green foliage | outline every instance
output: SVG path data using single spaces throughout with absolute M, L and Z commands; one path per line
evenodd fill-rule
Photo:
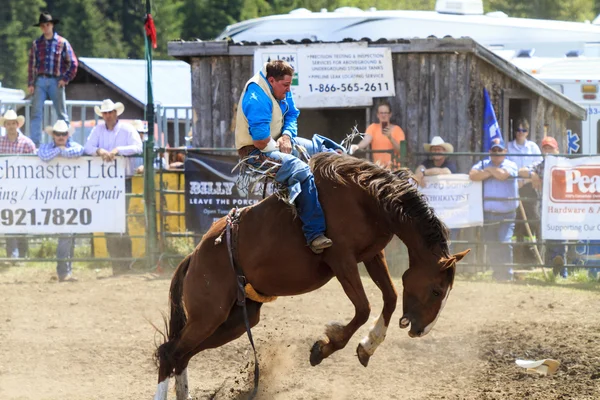
M 145 0 L 2 0 L 0 11 L 0 80 L 5 87 L 26 88 L 28 51 L 33 40 L 41 34 L 39 28 L 31 26 L 36 22 L 40 12 L 46 10 L 61 21 L 56 31 L 68 39 L 79 57 L 134 58 L 144 58 L 144 22 L 146 6 Z M 168 59 L 167 42 L 180 38 L 188 40 L 198 38 L 205 40 L 214 38 L 228 25 L 243 20 L 269 15 L 287 13 L 293 9 L 304 8 L 315 11 L 325 8 L 330 11 L 340 7 L 357 7 L 363 9 L 374 7 L 378 9 L 434 10 L 436 0 L 181 0 L 152 0 L 152 14 L 157 28 L 158 48 L 153 50 L 153 56 L 158 59 Z M 485 11 L 503 11 L 513 17 L 521 17 L 581 21 L 593 19 L 600 11 L 600 0 L 533 0 L 529 1 L 513 0 L 484 0 Z

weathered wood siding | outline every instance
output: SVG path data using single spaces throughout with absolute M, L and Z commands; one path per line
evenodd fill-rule
M 396 97 L 375 99 L 371 112 L 371 119 L 376 122 L 376 108 L 384 101 L 391 103 L 393 115 L 392 120 L 402 127 L 406 135 L 408 149 L 412 166 L 423 158 L 423 144 L 427 143 L 435 136 L 440 136 L 454 145 L 457 152 L 477 152 L 481 151 L 483 108 L 483 87 L 488 90 L 499 122 L 503 125 L 505 109 L 504 94 L 508 91 L 524 93 L 529 97 L 533 108 L 534 123 L 531 129 L 531 139 L 539 142 L 545 131 L 566 145 L 565 130 L 569 113 L 529 90 L 521 84 L 475 54 L 467 52 L 397 52 L 392 55 L 396 93 Z M 251 55 L 191 57 L 193 90 L 192 101 L 194 112 L 194 145 L 198 147 L 233 147 L 236 109 L 245 83 L 252 76 L 253 62 Z M 457 161 L 461 172 L 467 172 L 476 159 L 472 157 L 459 157 Z M 507 128 L 503 126 L 505 138 L 509 138 Z

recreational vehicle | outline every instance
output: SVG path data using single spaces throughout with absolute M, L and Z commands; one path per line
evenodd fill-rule
M 600 56 L 600 19 L 596 18 L 592 23 L 513 18 L 500 11 L 484 14 L 482 0 L 437 0 L 435 11 L 379 10 L 372 8 L 367 10 L 351 7 L 342 7 L 330 12 L 326 9 L 316 12 L 305 9 L 296 9 L 287 14 L 270 16 L 248 20 L 228 26 L 216 39 L 221 40 L 229 38 L 236 42 L 270 42 L 277 39 L 301 41 L 307 39 L 314 41 L 337 42 L 348 38 L 356 40 L 367 38 L 375 41 L 381 38 L 390 39 L 403 39 L 451 36 L 455 38 L 468 37 L 493 50 L 514 50 L 535 49 L 535 56 L 552 57 L 559 57 L 573 51 L 578 51 L 587 56 Z
M 523 57 L 509 57 L 505 54 L 498 54 L 506 58 L 521 69 L 535 77 L 580 105 L 587 109 L 587 120 L 580 122 L 582 125 L 580 129 L 573 127 L 573 132 L 581 132 L 581 142 L 572 144 L 572 150 L 577 153 L 588 154 L 600 154 L 600 141 L 598 137 L 600 130 L 600 58 L 570 57 L 561 58 Z M 579 150 L 576 145 L 580 145 Z

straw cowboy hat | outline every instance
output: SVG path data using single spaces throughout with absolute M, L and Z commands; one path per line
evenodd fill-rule
M 99 116 L 102 116 L 103 111 L 104 112 L 108 112 L 115 111 L 116 109 L 117 115 L 121 115 L 124 111 L 125 107 L 124 106 L 121 102 L 114 103 L 113 101 L 109 99 L 105 99 L 100 107 L 96 106 L 94 108 L 95 113 Z
M 436 136 L 432 138 L 431 143 L 427 144 L 427 143 L 423 145 L 424 149 L 426 152 L 430 152 L 430 147 L 435 146 L 443 147 L 446 153 L 452 153 L 454 149 L 452 144 L 444 142 L 444 141 L 440 136 Z
M 47 134 L 52 135 L 54 131 L 55 132 L 59 132 L 63 133 L 65 132 L 72 133 L 72 130 L 67 124 L 64 120 L 57 120 L 57 122 L 53 125 L 55 126 L 48 126 L 44 129 Z
M 8 121 L 14 121 L 16 120 L 18 124 L 18 128 L 20 128 L 24 125 L 25 121 L 25 117 L 23 116 L 17 116 L 16 112 L 13 110 L 9 110 L 3 115 L 5 116 L 0 117 L 0 126 L 4 126 L 5 122 Z
M 42 24 L 43 23 L 51 22 L 52 23 L 55 25 L 59 23 L 61 21 L 58 19 L 53 19 L 51 15 L 52 14 L 46 13 L 48 12 L 44 12 L 40 14 L 38 23 L 33 25 L 34 26 L 38 26 Z
M 144 121 L 140 120 L 135 120 L 130 124 L 137 130 L 135 131 L 144 133 L 148 132 L 148 129 Z

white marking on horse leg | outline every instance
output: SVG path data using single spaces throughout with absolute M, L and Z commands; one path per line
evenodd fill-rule
M 450 293 L 450 288 L 447 292 L 445 297 L 442 302 L 439 310 L 437 314 L 435 319 L 427 326 L 425 328 L 420 336 L 420 337 L 424 336 L 429 333 L 436 323 L 441 313 L 445 306 L 447 300 Z
M 176 400 L 189 400 L 188 387 L 188 383 L 187 368 L 182 371 L 181 375 L 176 375 L 175 378 Z
M 169 378 L 166 378 L 166 379 L 159 383 L 154 397 L 154 400 L 167 400 L 167 396 L 169 384 Z
M 361 344 L 366 353 L 370 356 L 374 353 L 377 347 L 384 341 L 388 327 L 385 324 L 384 319 L 382 313 L 377 319 L 375 324 L 370 330 L 368 335 L 361 340 Z

